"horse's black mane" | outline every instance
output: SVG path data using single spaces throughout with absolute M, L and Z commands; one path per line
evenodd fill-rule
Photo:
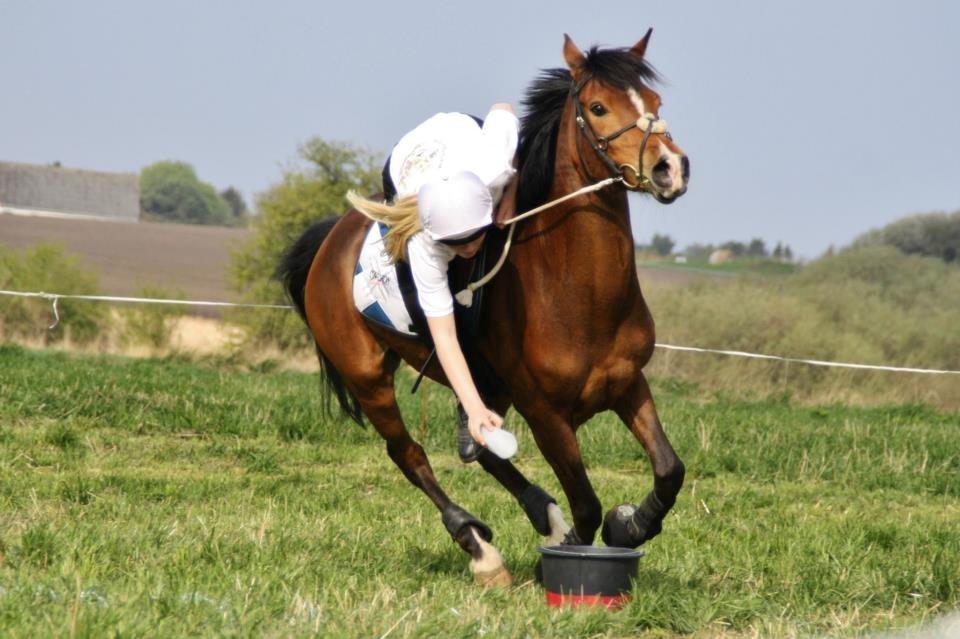
M 538 206 L 546 201 L 553 177 L 557 137 L 564 106 L 572 88 L 572 77 L 568 68 L 545 69 L 530 85 L 522 102 L 525 110 L 522 120 L 519 149 L 519 160 L 520 170 L 517 201 L 517 211 L 522 212 Z M 645 81 L 651 83 L 658 81 L 659 76 L 653 67 L 626 48 L 603 49 L 593 46 L 586 55 L 585 73 L 618 89 L 639 88 Z

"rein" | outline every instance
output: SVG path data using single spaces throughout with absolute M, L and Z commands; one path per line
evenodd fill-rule
M 599 190 L 611 184 L 624 181 L 622 176 L 610 177 L 553 200 L 504 222 L 505 225 L 511 225 L 500 256 L 496 264 L 485 276 L 478 280 L 470 283 L 462 290 L 455 295 L 456 300 L 465 307 L 472 307 L 473 291 L 485 285 L 497 274 L 504 264 L 512 244 L 512 239 L 516 228 L 516 223 L 575 197 Z
M 472 306 L 473 292 L 488 283 L 502 268 L 511 247 L 516 223 L 575 197 L 599 190 L 611 184 L 619 182 L 631 190 L 649 191 L 652 186 L 650 179 L 642 174 L 642 158 L 650 136 L 655 133 L 669 136 L 666 122 L 651 112 L 642 113 L 637 120 L 607 136 L 598 136 L 586 119 L 582 103 L 579 98 L 580 91 L 593 76 L 588 76 L 571 88 L 571 97 L 575 106 L 577 126 L 582 136 L 607 167 L 611 176 L 597 182 L 590 173 L 583 158 L 579 135 L 576 142 L 577 153 L 589 180 L 594 183 L 516 216 L 504 222 L 510 229 L 499 259 L 493 268 L 482 278 L 469 284 L 455 295 L 457 302 L 466 307 Z M 637 128 L 644 132 L 638 156 L 638 166 L 625 163 L 618 165 L 607 153 L 610 142 L 633 128 Z M 632 172 L 634 177 L 632 181 L 625 176 L 627 171 Z

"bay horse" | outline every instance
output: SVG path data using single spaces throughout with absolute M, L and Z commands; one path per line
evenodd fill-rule
M 612 175 L 618 181 L 607 188 L 577 197 L 519 223 L 505 266 L 486 287 L 477 348 L 502 381 L 504 390 L 484 400 L 502 416 L 511 405 L 527 420 L 538 448 L 553 469 L 570 504 L 574 527 L 568 526 L 554 498 L 532 483 L 511 463 L 483 450 L 478 463 L 515 497 L 546 544 L 591 544 L 599 527 L 607 545 L 635 547 L 656 536 L 683 483 L 684 467 L 664 434 L 643 369 L 654 351 L 654 324 L 639 288 L 627 196 L 629 190 L 646 192 L 662 203 L 670 203 L 687 191 L 689 162 L 659 119 L 660 97 L 650 86 L 658 76 L 645 59 L 650 31 L 634 47 L 582 51 L 565 35 L 563 53 L 568 68 L 545 70 L 527 89 L 518 153 L 518 212 L 526 210 Z M 364 414 L 385 441 L 388 454 L 404 475 L 436 505 L 448 533 L 471 558 L 470 567 L 478 584 L 509 585 L 511 578 L 486 524 L 453 502 L 439 485 L 425 453 L 405 427 L 395 396 L 394 373 L 402 359 L 438 383 L 447 384 L 443 371 L 424 342 L 365 320 L 353 303 L 352 281 L 362 241 L 371 221 L 355 210 L 315 224 L 289 247 L 277 273 L 313 335 L 327 389 L 358 423 Z M 614 410 L 646 450 L 653 467 L 653 487 L 639 505 L 620 504 L 603 517 L 601 504 L 587 477 L 576 436 L 577 429 L 599 411 Z

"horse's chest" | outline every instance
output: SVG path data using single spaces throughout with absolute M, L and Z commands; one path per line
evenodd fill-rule
M 608 408 L 636 382 L 643 366 L 649 357 L 646 331 L 628 331 L 627 333 L 617 332 L 606 339 L 597 339 L 597 334 L 588 339 L 553 340 L 548 347 L 538 348 L 536 353 L 529 353 L 525 360 L 527 370 L 542 393 L 549 397 L 553 405 L 566 405 L 573 413 L 589 415 Z

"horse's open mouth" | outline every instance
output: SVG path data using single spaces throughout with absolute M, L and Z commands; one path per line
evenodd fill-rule
M 677 193 L 670 196 L 665 196 L 659 193 L 652 192 L 653 197 L 662 204 L 670 204 L 674 202 L 680 195 L 680 193 Z

